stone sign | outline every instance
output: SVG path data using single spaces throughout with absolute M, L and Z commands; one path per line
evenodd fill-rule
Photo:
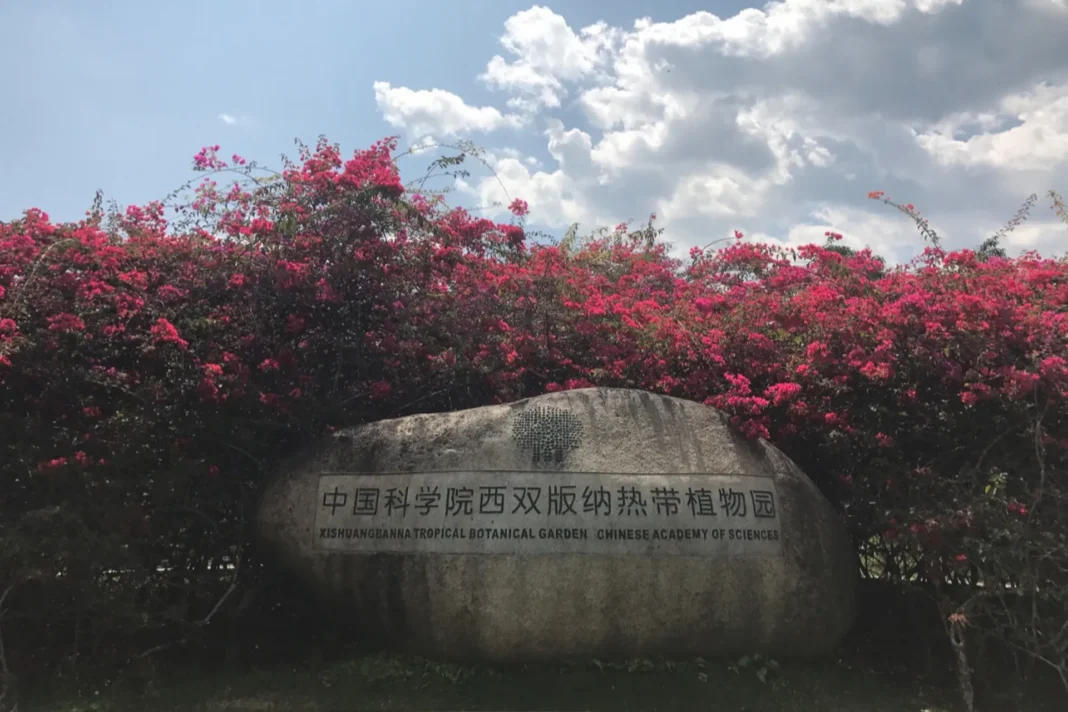
M 467 661 L 520 662 L 589 658 L 614 659 L 760 653 L 778 657 L 829 654 L 854 620 L 857 567 L 852 541 L 833 507 L 795 463 L 768 442 L 743 438 L 724 413 L 700 403 L 627 389 L 580 389 L 461 411 L 408 416 L 342 429 L 283 461 L 263 494 L 257 516 L 263 554 L 307 587 L 310 605 L 329 607 L 334 621 L 362 640 L 421 655 Z
M 729 556 L 781 556 L 782 540 L 776 509 L 777 496 L 773 477 L 692 474 L 672 475 L 471 471 L 455 472 L 387 474 L 328 474 L 320 476 L 316 500 L 315 549 L 334 552 L 514 555 L 519 554 L 600 554 L 720 557 Z

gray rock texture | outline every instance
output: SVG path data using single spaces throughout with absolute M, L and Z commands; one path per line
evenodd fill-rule
M 847 532 L 828 502 L 793 462 L 767 442 L 744 440 L 718 410 L 693 402 L 625 389 L 584 389 L 551 394 L 506 405 L 383 421 L 336 433 L 281 465 L 259 504 L 258 525 L 261 538 L 277 564 L 306 583 L 315 603 L 333 620 L 353 623 L 365 635 L 379 636 L 396 649 L 439 658 L 498 662 L 762 653 L 780 657 L 817 656 L 832 652 L 855 618 L 856 563 Z M 770 555 L 737 555 L 745 549 L 710 551 L 709 555 L 677 555 L 648 546 L 626 554 L 554 551 L 551 542 L 536 553 L 447 553 L 420 550 L 417 541 L 407 553 L 323 550 L 316 542 L 322 498 L 320 475 L 350 474 L 411 477 L 402 473 L 451 473 L 542 473 L 547 481 L 567 483 L 568 473 L 643 474 L 660 483 L 682 475 L 745 475 L 748 482 L 770 482 L 776 493 L 780 546 Z

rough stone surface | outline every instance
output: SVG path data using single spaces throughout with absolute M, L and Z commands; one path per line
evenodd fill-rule
M 831 653 L 851 625 L 855 614 L 856 563 L 848 535 L 829 504 L 796 465 L 770 444 L 745 440 L 731 428 L 725 414 L 697 403 L 632 390 L 585 389 L 552 394 L 505 405 L 379 422 L 339 432 L 282 465 L 259 506 L 259 532 L 279 565 L 306 582 L 332 620 L 354 622 L 361 631 L 408 652 L 460 660 L 517 661 L 761 653 L 785 657 Z M 781 545 L 770 555 L 738 556 L 718 549 L 705 555 L 668 555 L 640 549 L 627 554 L 540 550 L 536 553 L 444 553 L 414 549 L 399 554 L 324 549 L 316 543 L 325 475 L 397 475 L 398 482 L 415 474 L 540 472 L 548 483 L 568 483 L 568 473 L 645 474 L 662 483 L 680 475 L 733 475 L 763 478 L 774 486 Z

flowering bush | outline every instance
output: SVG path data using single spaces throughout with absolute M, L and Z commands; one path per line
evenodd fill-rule
M 0 591 L 13 611 L 49 606 L 60 615 L 34 642 L 76 640 L 87 616 L 100 614 L 125 643 L 150 647 L 162 632 L 207 626 L 257 575 L 247 522 L 249 503 L 274 459 L 336 426 L 411 413 L 463 408 L 591 385 L 640 388 L 701 401 L 726 411 L 745 435 L 772 439 L 799 463 L 842 512 L 854 536 L 866 576 L 932 585 L 954 621 L 997 633 L 1011 645 L 1064 671 L 1068 654 L 1064 621 L 1068 575 L 1065 467 L 1068 450 L 1068 263 L 1029 254 L 1016 259 L 931 246 L 912 264 L 892 269 L 869 251 L 852 252 L 829 242 L 790 250 L 738 240 L 716 251 L 693 249 L 687 262 L 671 259 L 652 222 L 546 245 L 530 243 L 521 224 L 529 206 L 515 199 L 510 224 L 481 219 L 402 185 L 388 140 L 344 160 L 338 147 L 323 141 L 271 176 L 237 156 L 224 162 L 216 145 L 196 154 L 194 168 L 207 174 L 169 219 L 164 202 L 104 213 L 99 203 L 77 223 L 56 224 L 36 208 L 0 228 L 0 467 L 3 479 Z M 238 178 L 225 189 L 215 179 L 230 172 Z M 27 612 L 21 631 L 40 629 Z

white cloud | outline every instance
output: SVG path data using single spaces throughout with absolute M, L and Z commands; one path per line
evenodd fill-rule
M 847 205 L 824 205 L 816 209 L 804 220 L 791 227 L 784 242 L 795 247 L 805 244 L 822 243 L 826 240 L 825 234 L 829 231 L 837 232 L 843 236 L 839 244 L 858 250 L 869 248 L 875 253 L 895 259 L 899 253 L 917 241 L 917 231 L 913 223 L 900 220 L 888 210 L 875 213 Z
M 230 114 L 225 113 L 221 113 L 217 116 L 222 122 L 228 125 L 234 125 L 240 122 L 238 118 Z
M 1043 255 L 1062 254 L 1068 252 L 1068 227 L 1064 222 L 1058 221 L 1046 220 L 1033 222 L 1022 225 L 1007 235 L 1004 241 L 1007 248 L 1022 251 L 1036 251 Z
M 500 39 L 502 45 L 515 59 L 509 61 L 499 55 L 492 57 L 480 78 L 490 87 L 512 91 L 517 95 L 511 101 L 511 107 L 528 111 L 536 110 L 540 106 L 559 107 L 562 98 L 568 95 L 562 82 L 580 80 L 595 73 L 606 61 L 616 38 L 620 34 L 601 22 L 575 33 L 564 18 L 545 7 L 535 6 L 506 20 L 504 33 Z
M 373 86 L 376 102 L 386 121 L 392 125 L 410 130 L 415 136 L 422 137 L 427 135 L 448 136 L 471 132 L 486 132 L 505 127 L 520 127 L 523 121 L 515 115 L 505 115 L 495 108 L 469 106 L 460 96 L 441 89 L 415 90 L 404 87 L 392 87 L 388 82 L 375 82 Z
M 661 201 L 657 214 L 668 216 L 674 220 L 695 216 L 720 216 L 734 218 L 753 218 L 763 206 L 762 194 L 767 185 L 761 181 L 755 181 L 729 165 L 708 166 L 701 173 L 685 177 L 678 182 L 671 197 Z
M 1068 159 L 1068 84 L 1053 86 L 1040 84 L 1028 91 L 1007 96 L 1001 101 L 998 113 L 966 113 L 951 117 L 926 132 L 917 133 L 917 142 L 941 164 L 977 165 L 983 164 L 1009 169 L 1032 170 L 1046 170 L 1054 168 Z M 968 124 L 974 124 L 984 132 L 959 140 L 953 136 Z M 1020 122 L 1015 126 L 1003 130 L 999 126 L 1005 120 Z
M 549 153 L 558 164 L 562 170 L 569 173 L 577 178 L 587 177 L 594 172 L 592 152 L 593 144 L 589 134 L 576 128 L 568 130 L 559 120 L 550 120 L 548 130 L 544 132 L 549 138 L 547 148 Z
M 559 169 L 552 172 L 532 171 L 528 163 L 515 158 L 486 155 L 486 159 L 493 170 L 495 177 L 483 179 L 473 186 L 463 181 L 459 188 L 477 199 L 481 205 L 493 212 L 502 213 L 513 198 L 521 197 L 527 201 L 532 210 L 537 210 L 541 222 L 556 228 L 562 228 L 574 222 L 585 222 L 591 207 L 581 200 L 581 193 L 575 180 Z
M 697 12 L 671 23 L 638 22 L 635 28 L 638 42 L 697 48 L 708 47 L 728 56 L 765 57 L 783 54 L 810 41 L 836 19 L 857 19 L 880 25 L 891 25 L 913 10 L 928 14 L 937 13 L 948 6 L 961 5 L 963 0 L 786 0 L 767 3 L 764 9 L 748 8 L 729 18 L 723 19 L 708 12 Z
M 850 247 L 869 246 L 892 261 L 904 261 L 924 245 L 910 219 L 866 197 L 869 190 L 883 189 L 896 199 L 917 204 L 951 247 L 974 246 L 1014 214 L 1027 194 L 1068 185 L 1068 4 L 1059 0 L 780 0 L 724 18 L 701 11 L 665 23 L 639 17 L 627 28 L 599 22 L 582 29 L 546 7 L 535 6 L 506 20 L 500 40 L 503 53 L 490 58 L 480 78 L 514 113 L 471 107 L 449 92 L 387 88 L 395 100 L 378 102 L 389 122 L 409 128 L 463 133 L 517 126 L 512 145 L 525 147 L 494 158 L 497 176 L 463 186 L 487 207 L 510 196 L 528 199 L 534 222 L 558 229 L 576 221 L 589 228 L 656 214 L 679 249 L 709 242 L 736 229 L 788 243 L 823 240 L 827 229 L 842 233 Z M 1036 245 L 1063 253 L 1068 229 L 1055 223 L 1039 222 L 1019 229 L 1005 241 L 1015 251 Z

